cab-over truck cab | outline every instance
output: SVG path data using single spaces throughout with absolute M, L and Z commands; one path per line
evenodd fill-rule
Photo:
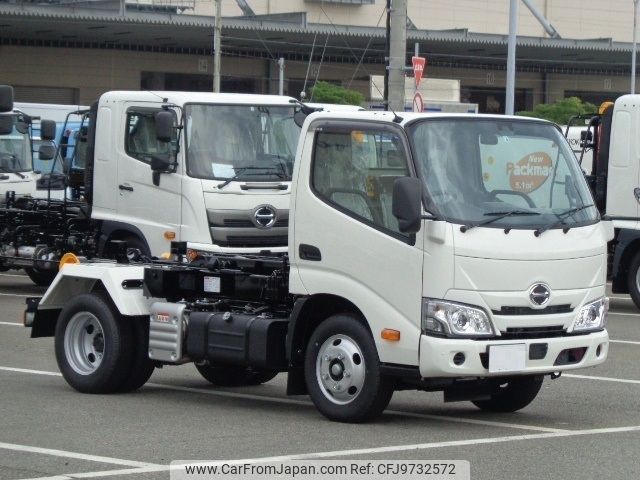
M 90 174 L 93 180 L 88 199 L 92 205 L 91 218 L 101 221 L 101 247 L 113 239 L 126 240 L 144 252 L 159 255 L 168 251 L 172 240 L 186 240 L 197 250 L 244 252 L 266 250 L 286 251 L 290 182 L 299 130 L 293 119 L 295 107 L 290 98 L 277 96 L 170 92 L 133 92 L 119 91 L 102 94 L 96 109 L 94 157 Z M 163 142 L 157 138 L 155 122 L 157 112 L 169 112 L 173 117 L 173 134 Z
M 470 400 L 482 410 L 509 412 L 523 408 L 536 397 L 545 376 L 604 363 L 607 356 L 606 244 L 614 231 L 600 217 L 574 156 L 556 126 L 544 121 L 510 117 L 436 114 L 336 113 L 311 114 L 303 125 L 292 180 L 288 257 L 213 255 L 185 263 L 157 263 L 136 266 L 111 263 L 67 265 L 41 300 L 31 302 L 25 319 L 35 337 L 55 334 L 57 360 L 67 381 L 79 391 L 104 392 L 137 388 L 148 379 L 154 366 L 194 362 L 202 375 L 214 384 L 257 384 L 280 372 L 288 372 L 288 394 L 309 393 L 317 408 L 331 420 L 364 421 L 383 411 L 396 388 L 444 391 L 445 401 Z M 118 338 L 128 338 L 126 345 L 116 344 Z

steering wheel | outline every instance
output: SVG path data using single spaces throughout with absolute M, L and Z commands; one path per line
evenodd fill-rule
M 493 199 L 497 199 L 497 195 L 503 194 L 508 195 L 513 195 L 518 196 L 524 199 L 528 206 L 532 208 L 537 208 L 531 197 L 526 194 L 522 192 L 510 190 L 494 190 L 488 193 Z

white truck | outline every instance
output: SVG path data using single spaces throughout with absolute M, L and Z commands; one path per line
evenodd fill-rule
M 587 127 L 583 127 L 580 135 L 581 141 L 581 151 L 577 155 L 592 160 L 582 164 L 587 174 L 587 179 L 594 193 L 595 202 L 602 215 L 612 221 L 615 229 L 615 236 L 609 247 L 609 274 L 612 284 L 612 293 L 629 293 L 636 306 L 640 308 L 640 147 L 638 140 L 640 133 L 640 95 L 623 95 L 614 102 L 606 102 L 599 108 L 599 114 L 592 117 Z
M 104 93 L 90 110 L 87 135 L 73 148 L 86 151 L 83 202 L 30 199 L 11 202 L 0 213 L 0 265 L 4 268 L 29 268 L 36 283 L 48 285 L 57 271 L 57 262 L 66 251 L 89 257 L 111 255 L 111 241 L 123 241 L 145 256 L 159 256 L 169 251 L 171 241 L 188 241 L 194 250 L 238 252 L 285 251 L 287 242 L 288 209 L 291 175 L 300 129 L 293 116 L 300 109 L 292 98 L 277 96 L 173 92 L 117 91 Z M 174 128 L 170 142 L 160 143 L 154 134 L 155 115 L 159 112 L 172 112 Z
M 12 196 L 34 196 L 36 192 L 36 183 L 42 173 L 34 169 L 34 149 L 32 140 L 32 117 L 26 112 L 16 107 L 13 102 L 13 89 L 8 86 L 0 86 L 0 202 L 4 202 L 7 194 L 11 192 Z M 42 138 L 44 147 L 37 157 L 42 160 L 50 160 L 54 157 L 49 144 L 55 137 L 55 122 L 48 120 L 43 120 Z
M 288 252 L 286 256 L 205 254 L 185 264 L 186 244 L 174 244 L 175 260 L 138 263 L 104 261 L 89 263 L 70 258 L 42 298 L 28 299 L 24 319 L 33 337 L 55 336 L 55 355 L 65 380 L 79 392 L 104 393 L 133 390 L 145 384 L 155 367 L 193 362 L 205 379 L 219 386 L 265 383 L 279 372 L 288 372 L 287 393 L 309 394 L 316 407 L 331 420 L 360 423 L 383 412 L 395 389 L 443 390 L 445 401 L 469 400 L 485 411 L 511 412 L 524 408 L 537 396 L 545 376 L 558 377 L 562 372 L 602 364 L 608 353 L 606 278 L 607 243 L 614 233 L 610 223 L 602 221 L 576 159 L 558 129 L 549 122 L 518 117 L 358 112 L 311 113 L 303 126 L 292 177 Z M 163 142 L 171 138 L 171 112 L 158 115 L 156 138 Z

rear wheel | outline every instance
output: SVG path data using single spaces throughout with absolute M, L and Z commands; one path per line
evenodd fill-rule
M 472 401 L 472 403 L 482 410 L 494 412 L 514 412 L 528 406 L 536 397 L 540 390 L 543 383 L 544 376 L 526 376 L 511 379 L 507 382 L 499 387 L 499 391 L 491 396 L 489 400 L 482 400 Z
M 60 314 L 55 331 L 55 352 L 58 365 L 66 381 L 75 389 L 84 393 L 111 393 L 119 390 L 128 377 L 132 362 L 133 343 L 131 325 L 122 318 L 105 296 L 96 294 L 81 294 L 69 301 Z
M 633 301 L 637 308 L 640 308 L 640 252 L 638 252 L 633 258 L 631 262 L 627 276 L 627 285 L 629 293 Z
M 380 364 L 375 343 L 369 331 L 358 318 L 347 314 L 339 314 L 330 317 L 319 325 L 313 333 L 308 343 L 305 356 L 305 379 L 308 391 L 313 402 L 321 413 L 331 420 L 354 423 L 367 421 L 381 414 L 388 404 L 393 394 L 394 386 L 393 380 L 383 376 L 380 371 Z
M 221 366 L 201 365 L 195 364 L 196 368 L 203 377 L 212 384 L 218 386 L 246 386 L 257 385 L 268 382 L 272 379 L 279 373 L 278 371 L 257 369 L 247 367 L 231 366 Z
M 39 286 L 49 286 L 53 281 L 57 275 L 58 272 L 54 270 L 42 270 L 35 268 L 25 268 L 26 273 L 33 282 L 35 284 Z

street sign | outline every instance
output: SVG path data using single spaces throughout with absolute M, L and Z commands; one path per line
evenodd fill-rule
M 416 87 L 418 88 L 426 67 L 426 58 L 414 56 L 412 58 L 412 62 Z
M 413 111 L 417 113 L 420 113 L 424 111 L 424 101 L 422 95 L 418 92 L 416 92 L 414 96 L 413 103 Z

